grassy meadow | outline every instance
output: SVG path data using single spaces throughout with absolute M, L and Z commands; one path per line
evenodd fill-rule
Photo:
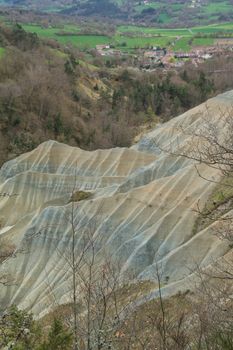
M 80 26 L 73 24 L 67 24 L 61 27 L 51 27 L 45 28 L 35 24 L 24 24 L 23 26 L 26 31 L 33 32 L 44 38 L 50 38 L 56 40 L 61 43 L 66 45 L 71 44 L 83 50 L 93 48 L 99 44 L 111 44 L 116 48 L 131 52 L 133 49 L 142 48 L 147 48 L 151 46 L 164 46 L 169 47 L 174 50 L 189 50 L 194 46 L 207 45 L 211 45 L 214 43 L 214 39 L 209 37 L 205 38 L 196 38 L 195 35 L 199 33 L 207 35 L 220 32 L 233 34 L 233 23 L 227 23 L 189 28 L 167 29 L 163 29 L 151 27 L 134 26 L 130 25 L 126 26 L 118 26 L 114 35 L 110 36 L 93 34 L 82 34 L 80 31 Z

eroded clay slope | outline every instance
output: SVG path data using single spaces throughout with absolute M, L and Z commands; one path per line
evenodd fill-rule
M 0 290 L 1 303 L 6 304 L 13 303 L 29 308 L 38 315 L 42 315 L 51 305 L 50 292 L 52 288 L 57 300 L 61 303 L 68 302 L 70 297 L 69 282 L 70 275 L 64 267 L 64 262 L 58 252 L 65 252 L 71 244 L 71 225 L 66 219 L 72 209 L 71 196 L 76 191 L 91 191 L 91 196 L 74 204 L 74 214 L 77 254 L 81 247 L 83 227 L 88 227 L 96 237 L 96 244 L 99 263 L 106 254 L 120 265 L 122 279 L 155 279 L 155 264 L 159 263 L 163 271 L 163 277 L 166 282 L 165 293 L 170 294 L 187 287 L 193 268 L 198 264 L 206 266 L 228 251 L 227 245 L 216 237 L 209 228 L 194 234 L 193 227 L 197 215 L 194 210 L 197 204 L 202 207 L 213 189 L 214 184 L 206 181 L 199 176 L 195 168 L 195 162 L 184 157 L 171 155 L 166 151 L 168 147 L 174 151 L 184 149 L 190 140 L 189 132 L 183 133 L 191 128 L 201 128 L 203 115 L 207 113 L 206 105 L 202 105 L 155 129 L 130 149 L 120 148 L 90 152 L 67 146 L 53 141 L 45 142 L 32 152 L 25 154 L 5 164 L 0 171 L 0 207 L 1 237 L 23 251 L 5 262 L 1 268 L 0 274 L 14 281 Z M 233 102 L 233 92 L 229 92 L 207 102 L 208 112 L 217 120 L 224 109 L 228 109 Z M 217 180 L 220 174 L 204 165 L 198 165 L 202 176 Z

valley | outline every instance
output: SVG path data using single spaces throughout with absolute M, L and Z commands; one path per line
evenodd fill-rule
M 118 55 L 113 49 L 92 48 L 82 49 L 67 43 L 63 44 L 53 38 L 56 28 L 43 29 L 42 27 L 15 24 L 6 21 L 1 26 L 2 48 L 0 84 L 1 94 L 0 100 L 1 110 L 0 129 L 1 133 L 0 158 L 1 163 L 35 147 L 45 140 L 52 139 L 89 150 L 119 146 L 129 146 L 137 135 L 158 123 L 165 121 L 197 105 L 206 99 L 233 87 L 232 74 L 232 53 L 230 49 L 224 49 L 207 58 L 172 58 L 172 54 L 162 52 L 162 58 L 159 49 L 152 52 L 153 56 L 158 54 L 158 60 L 163 60 L 163 65 L 154 58 L 146 57 L 147 49 L 133 54 Z M 144 68 L 149 59 L 149 70 Z M 198 65 L 194 64 L 191 60 L 199 60 Z M 66 29 L 74 30 L 70 23 Z M 175 67 L 180 60 L 182 66 Z M 170 60 L 164 62 L 168 55 Z M 38 28 L 38 34 L 33 30 Z M 113 55 L 108 54 L 112 49 Z
M 33 32 L 44 38 L 52 38 L 63 44 L 71 44 L 83 50 L 94 48 L 98 45 L 109 45 L 115 49 L 120 50 L 124 53 L 135 53 L 137 49 L 146 49 L 154 46 L 165 47 L 173 51 L 189 51 L 197 46 L 210 46 L 215 44 L 217 38 L 230 38 L 233 42 L 233 23 L 229 23 L 227 24 L 214 25 L 199 27 L 171 29 L 163 29 L 146 27 L 128 26 L 118 26 L 114 29 L 112 29 L 115 33 L 109 36 L 107 35 L 108 30 L 98 30 L 98 27 L 93 29 L 87 25 L 86 34 L 84 34 L 79 25 L 78 26 L 66 24 L 56 27 L 51 26 L 47 28 L 44 28 L 40 25 L 23 24 L 23 27 L 26 31 Z M 91 34 L 96 31 L 99 34 Z
M 181 23 L 188 27 L 219 22 L 230 21 L 233 19 L 232 4 L 232 0 L 218 0 L 213 2 L 209 0 L 146 0 L 142 1 L 136 0 L 78 0 L 74 2 L 70 0 L 55 1 L 45 0 L 38 2 L 30 0 L 2 0 L 1 5 L 23 9 L 46 12 L 52 14 L 57 13 L 71 16 L 88 17 L 103 17 L 105 21 L 110 18 L 125 22 L 148 24 L 149 26 L 172 27 L 179 27 Z
M 118 65 L 130 66 L 141 69 L 150 69 L 163 68 L 167 70 L 181 67 L 190 61 L 195 67 L 199 65 L 210 58 L 229 55 L 233 50 L 233 23 L 216 24 L 204 26 L 186 28 L 168 29 L 128 25 L 113 25 L 107 22 L 104 27 L 98 22 L 94 24 L 90 21 L 81 22 L 72 21 L 54 16 L 52 20 L 45 17 L 37 18 L 37 23 L 27 23 L 29 17 L 22 16 L 19 22 L 23 29 L 28 32 L 35 34 L 42 39 L 46 40 L 51 39 L 64 46 L 76 48 L 85 54 L 87 60 L 90 55 L 101 58 L 104 62 L 114 60 L 118 61 Z M 8 25 L 12 26 L 14 22 L 5 17 L 4 22 Z

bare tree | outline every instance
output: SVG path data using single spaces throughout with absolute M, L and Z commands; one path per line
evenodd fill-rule
M 222 225 L 217 225 L 215 229 L 219 231 L 219 236 L 226 239 L 230 242 L 233 238 L 232 234 L 233 230 L 232 224 L 232 214 L 231 214 L 233 194 L 233 107 L 229 107 L 224 109 L 216 109 L 213 117 L 213 111 L 206 104 L 206 109 L 202 113 L 199 124 L 193 123 L 194 124 L 182 126 L 180 122 L 174 129 L 174 135 L 177 135 L 169 145 L 164 147 L 158 144 L 156 144 L 162 151 L 174 156 L 187 158 L 193 160 L 196 171 L 201 178 L 216 185 L 215 190 L 215 194 L 217 190 L 218 198 L 210 197 L 211 203 L 208 201 L 204 209 L 197 206 L 197 211 L 208 223 L 216 221 L 220 221 Z M 210 176 L 205 176 L 199 165 L 205 164 L 210 170 Z M 216 177 L 213 178 L 211 170 L 215 171 Z
M 71 311 L 72 317 L 68 320 L 68 324 L 72 327 L 74 340 L 73 349 L 95 350 L 113 349 L 113 343 L 117 341 L 117 332 L 121 324 L 122 320 L 127 314 L 127 306 L 132 300 L 123 301 L 122 295 L 124 288 L 120 281 L 120 270 L 117 263 L 114 264 L 104 249 L 101 240 L 101 236 L 97 229 L 100 221 L 102 219 L 101 210 L 101 206 L 97 213 L 91 218 L 86 219 L 86 214 L 79 208 L 80 204 L 77 199 L 81 193 L 80 191 L 75 191 L 75 186 L 71 195 L 70 205 L 65 209 L 65 222 L 69 225 L 71 238 L 69 246 L 61 249 L 57 248 L 57 253 L 60 259 L 64 262 L 63 268 L 67 275 L 67 283 L 71 296 Z M 78 209 L 81 211 L 82 221 L 80 223 L 80 217 L 77 213 Z M 83 192 L 82 196 L 86 197 Z
M 196 124 L 183 126 L 179 125 L 175 130 L 177 137 L 168 147 L 162 147 L 158 145 L 160 149 L 174 156 L 181 156 L 193 160 L 197 173 L 202 179 L 215 185 L 213 192 L 201 208 L 198 203 L 196 210 L 198 214 L 196 229 L 198 231 L 210 225 L 212 231 L 218 238 L 226 241 L 229 245 L 229 253 L 217 261 L 213 261 L 212 266 L 207 268 L 201 268 L 197 266 L 194 272 L 199 278 L 195 295 L 192 300 L 192 309 L 193 325 L 192 340 L 196 349 L 232 349 L 233 339 L 232 335 L 233 319 L 232 305 L 233 307 L 232 290 L 233 268 L 232 252 L 233 232 L 233 107 L 229 106 L 228 108 L 212 110 L 206 104 L 206 109 L 200 119 L 199 125 Z M 203 173 L 200 166 L 198 166 L 203 164 L 211 171 L 209 176 Z M 212 176 L 213 172 L 218 175 L 214 179 Z

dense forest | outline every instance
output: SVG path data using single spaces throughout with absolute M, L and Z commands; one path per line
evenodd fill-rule
M 190 0 L 186 1 L 182 0 L 149 0 L 145 1 L 139 0 L 74 0 L 43 0 L 39 2 L 32 0 L 2 0 L 1 5 L 9 7 L 38 11 L 39 13 L 44 12 L 66 14 L 74 16 L 80 16 L 100 18 L 107 20 L 112 19 L 119 21 L 138 23 L 149 26 L 174 27 L 186 26 L 192 27 L 193 26 L 219 22 L 232 21 L 233 17 L 232 0 L 218 0 L 214 1 L 206 0 Z
M 148 25 L 152 25 L 169 27 L 184 25 L 192 26 L 194 25 L 208 23 L 216 23 L 216 20 L 221 21 L 230 21 L 233 19 L 232 0 L 222 1 L 223 0 L 213 1 L 208 1 L 198 0 L 200 1 L 167 0 L 163 1 L 159 0 L 136 1 L 130 0 L 121 1 L 115 0 L 87 0 L 85 1 L 78 1 L 61 11 L 61 12 L 70 14 L 71 15 L 75 14 L 87 16 L 96 16 L 111 17 L 123 20 L 131 20 L 138 23 L 143 23 Z
M 89 2 L 85 2 L 80 4 L 78 3 L 75 5 L 63 11 L 62 12 L 66 14 L 73 14 L 77 13 L 84 16 L 89 16 L 91 15 L 100 16 L 121 17 L 126 16 L 116 4 L 107 0 L 90 0 Z

